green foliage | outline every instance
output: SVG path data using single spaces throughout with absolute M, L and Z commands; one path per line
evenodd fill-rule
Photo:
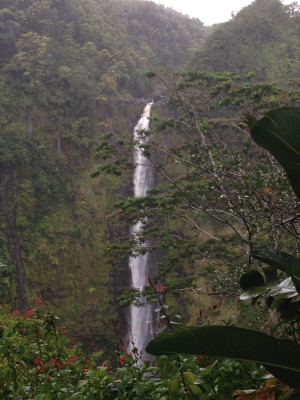
M 152 71 L 145 71 L 144 74 L 144 76 L 150 79 L 156 77 L 156 73 Z
M 250 73 L 255 73 L 256 80 L 277 81 L 284 83 L 288 80 L 299 76 L 300 66 L 299 51 L 300 47 L 299 36 L 299 8 L 293 4 L 285 6 L 280 0 L 256 0 L 236 14 L 229 22 L 216 25 L 202 46 L 197 49 L 190 62 L 190 67 L 194 69 L 217 72 L 222 71 L 230 71 L 241 74 Z
M 85 352 L 68 338 L 60 320 L 51 313 L 45 311 L 41 298 L 35 298 L 35 309 L 27 309 L 23 316 L 16 309 L 11 313 L 1 307 L 0 312 L 1 335 L 0 350 L 0 394 L 1 398 L 44 399 L 76 399 L 83 400 L 100 398 L 105 400 L 150 399 L 160 400 L 189 398 L 214 399 L 216 395 L 220 398 L 226 397 L 228 393 L 241 387 L 250 388 L 252 384 L 262 382 L 263 371 L 255 369 L 252 363 L 241 364 L 234 362 L 211 362 L 202 358 L 188 358 L 182 359 L 184 386 L 180 373 L 173 360 L 165 357 L 137 364 L 138 356 L 135 352 L 129 355 L 124 347 L 120 347 L 111 361 L 103 359 L 103 352 L 96 349 L 95 343 L 91 341 L 89 352 Z M 227 384 L 222 385 L 215 373 L 216 369 L 222 371 L 222 377 Z
M 4 263 L 11 266 L 11 272 L 3 271 L 0 300 L 25 309 L 26 302 L 43 292 L 75 334 L 85 340 L 96 331 L 107 347 L 111 336 L 101 325 L 102 314 L 113 315 L 116 311 L 112 297 L 120 292 L 113 280 L 119 280 L 114 266 L 108 267 L 103 251 L 113 232 L 103 215 L 112 211 L 112 204 L 119 195 L 116 188 L 119 183 L 126 187 L 126 178 L 116 179 L 129 166 L 125 156 L 115 152 L 115 165 L 110 168 L 102 164 L 97 168 L 92 157 L 93 149 L 99 143 L 97 137 L 109 130 L 133 129 L 132 117 L 140 107 L 135 99 L 150 95 L 152 90 L 147 80 L 143 76 L 143 71 L 157 64 L 166 64 L 171 70 L 186 61 L 194 46 L 204 37 L 205 31 L 200 21 L 190 19 L 150 2 L 131 1 L 57 0 L 16 0 L 9 2 L 5 0 L 0 7 L 0 217 L 1 224 L 0 256 Z M 89 171 L 96 169 L 94 176 L 104 176 L 103 172 L 110 172 L 115 175 L 104 182 L 89 180 Z M 107 158 L 112 158 L 111 148 L 105 149 Z M 127 270 L 120 272 L 124 279 Z
M 0 353 L 1 372 L 0 376 L 1 386 L 0 393 L 3 398 L 17 397 L 27 399 L 34 397 L 42 399 L 67 398 L 77 392 L 74 398 L 83 398 L 86 389 L 83 383 L 90 369 L 95 367 L 95 360 L 100 356 L 101 352 L 95 353 L 88 359 L 78 347 L 69 347 L 71 342 L 67 338 L 58 318 L 51 314 L 42 315 L 40 310 L 27 309 L 25 315 L 21 316 L 19 311 L 15 310 L 10 314 L 1 308 L 1 328 L 2 326 Z M 42 299 L 35 299 L 39 307 Z M 94 387 L 90 389 L 92 393 L 96 391 L 95 382 Z
M 173 354 L 179 352 L 190 354 L 203 354 L 220 357 L 226 357 L 241 360 L 251 360 L 263 364 L 276 376 L 296 389 L 300 389 L 299 380 L 300 375 L 299 354 L 300 348 L 299 343 L 299 331 L 292 326 L 294 342 L 289 339 L 279 339 L 260 332 L 233 327 L 223 326 L 212 326 L 200 327 L 186 326 L 161 335 L 150 342 L 146 349 L 151 354 Z M 250 271 L 242 276 L 240 282 L 243 289 L 252 290 L 251 295 L 244 295 L 244 299 L 251 298 L 259 298 L 263 292 L 267 292 L 267 300 L 271 299 L 274 304 L 273 308 L 277 310 L 283 319 L 295 323 L 299 323 L 299 301 L 292 303 L 290 298 L 299 295 L 299 260 L 285 253 L 273 250 L 257 250 L 250 253 L 254 258 L 267 263 L 271 267 L 281 270 L 292 277 L 274 288 L 274 274 L 272 270 L 266 269 L 265 277 L 257 271 Z M 278 109 L 271 112 L 273 118 L 270 129 L 270 122 L 265 118 L 255 123 L 251 129 L 251 134 L 257 142 L 274 154 L 288 173 L 296 194 L 298 194 L 299 168 L 294 169 L 294 164 L 300 162 L 292 157 L 297 157 L 299 149 L 298 139 L 300 114 L 298 109 Z M 279 151 L 278 142 L 284 144 L 283 152 Z M 292 180 L 290 173 L 292 163 Z M 295 285 L 294 289 L 291 284 L 292 280 Z M 279 301 L 275 298 L 279 295 Z M 273 287 L 267 286 L 272 283 Z
M 297 283 L 296 279 L 300 277 L 300 260 L 286 253 L 276 250 L 255 250 L 250 253 L 254 258 L 265 263 L 270 266 L 278 269 L 284 272 L 288 275 L 293 279 L 295 279 L 295 283 Z
M 269 112 L 263 119 L 256 123 L 251 128 L 251 136 L 256 143 L 270 152 L 284 168 L 288 176 L 295 193 L 300 198 L 299 176 L 300 170 L 300 138 L 299 134 L 300 128 L 300 108 L 281 108 Z
M 262 245 L 271 242 L 294 248 L 297 242 L 291 239 L 281 221 L 293 224 L 296 202 L 292 201 L 287 208 L 286 204 L 293 196 L 282 170 L 279 166 L 271 162 L 267 154 L 259 150 L 250 142 L 246 127 L 239 115 L 250 110 L 259 116 L 267 105 L 290 101 L 290 92 L 276 84 L 264 83 L 249 83 L 249 78 L 227 73 L 210 73 L 189 71 L 173 76 L 157 72 L 155 79 L 170 96 L 172 103 L 170 107 L 173 115 L 161 118 L 156 115 L 151 120 L 151 137 L 146 150 L 138 140 L 135 144 L 149 159 L 157 174 L 157 187 L 141 198 L 128 198 L 115 205 L 116 211 L 109 216 L 112 222 L 132 225 L 140 220 L 144 221 L 143 229 L 138 237 L 127 237 L 132 247 L 132 254 L 148 251 L 158 254 L 160 261 L 155 283 L 162 284 L 169 288 L 164 298 L 175 308 L 178 304 L 185 321 L 192 320 L 207 293 L 211 293 L 211 289 L 226 296 L 223 304 L 232 306 L 239 295 L 238 279 L 240 275 L 252 268 L 247 253 L 256 241 Z M 127 171 L 118 167 L 119 158 L 116 153 L 123 154 L 134 144 L 128 135 L 121 140 L 109 134 L 104 137 L 97 153 L 104 161 L 108 171 Z M 119 258 L 122 248 L 118 245 L 115 249 Z M 127 247 L 123 245 L 124 254 L 131 254 Z M 273 229 L 274 220 L 279 227 Z M 196 298 L 196 306 L 191 305 Z M 126 167 L 132 169 L 129 162 Z M 145 241 L 149 244 L 145 250 Z M 280 192 L 280 198 L 275 197 Z M 263 322 L 259 319 L 258 325 Z
M 240 283 L 239 281 L 240 287 L 244 290 L 246 290 L 253 287 L 260 287 L 265 285 L 265 281 L 263 276 L 261 273 L 256 270 L 252 270 L 245 273 L 240 279 Z
M 11 266 L 0 263 L 0 290 L 1 298 L 2 298 L 8 302 L 12 291 L 13 281 L 13 269 Z
M 246 127 L 231 111 L 261 113 L 263 109 L 299 101 L 298 82 L 296 78 L 288 92 L 274 83 L 263 82 L 255 84 L 249 70 L 256 71 L 258 77 L 298 76 L 297 41 L 293 30 L 299 19 L 297 9 L 287 8 L 284 14 L 279 6 L 273 13 L 273 1 L 264 14 L 272 21 L 267 25 L 265 16 L 257 31 L 246 17 L 241 17 L 239 28 L 248 31 L 243 35 L 234 32 L 233 39 L 243 36 L 250 39 L 246 47 L 240 40 L 243 68 L 229 68 L 237 74 L 214 74 L 191 72 L 172 78 L 169 83 L 181 82 L 171 96 L 170 107 L 174 114 L 155 121 L 153 140 L 154 148 L 140 147 L 146 155 L 160 161 L 153 165 L 170 181 L 151 193 L 151 199 L 125 200 L 113 211 L 115 199 L 128 196 L 127 177 L 133 165 L 126 158 L 130 147 L 118 137 L 121 131 L 131 130 L 140 107 L 135 98 L 150 96 L 153 90 L 143 73 L 154 81 L 159 79 L 159 74 L 149 70 L 162 64 L 169 70 L 180 67 L 204 39 L 206 32 L 201 22 L 147 1 L 89 0 L 3 0 L 0 12 L 0 168 L 1 225 L 0 250 L 1 260 L 8 266 L 1 277 L 1 299 L 16 305 L 21 296 L 14 280 L 18 281 L 29 300 L 42 291 L 76 336 L 84 339 L 95 334 L 111 353 L 111 335 L 101 325 L 100 320 L 116 313 L 114 297 L 120 295 L 120 284 L 127 272 L 124 260 L 129 254 L 141 252 L 141 243 L 149 236 L 154 249 L 165 255 L 155 282 L 169 288 L 163 294 L 175 309 L 178 304 L 190 304 L 188 293 L 194 293 L 208 274 L 213 286 L 237 294 L 236 270 L 247 270 L 247 258 L 243 252 L 250 249 L 253 241 L 284 243 L 289 251 L 295 242 L 286 240 L 286 230 L 294 227 L 292 221 L 272 230 L 272 219 L 287 221 L 294 206 L 286 207 L 285 200 L 291 194 L 280 171 L 275 165 L 265 164 L 267 157 L 256 153 L 240 131 Z M 127 225 L 143 217 L 148 218 L 143 234 L 136 240 L 124 238 Z M 252 36 L 258 32 L 262 34 L 266 51 L 252 58 Z M 134 378 L 125 370 L 122 396 L 126 398 L 127 388 L 133 397 L 140 388 L 134 386 Z M 229 53 L 237 47 L 226 44 L 216 50 L 222 58 L 222 69 L 228 55 L 235 64 L 237 57 Z M 100 146 L 97 137 L 108 131 L 115 131 L 117 139 L 102 136 Z M 100 163 L 98 169 L 91 155 L 96 145 Z M 218 33 L 214 33 L 207 46 L 214 52 L 217 46 L 210 46 Z M 190 105 L 180 112 L 175 106 L 181 103 Z M 261 13 L 262 3 L 255 8 L 254 18 Z M 280 17 L 280 24 L 272 24 L 274 13 Z M 227 147 L 230 142 L 236 142 L 236 153 Z M 184 308 L 184 320 L 194 317 Z M 88 180 L 89 171 L 96 171 L 91 175 L 102 179 Z M 209 55 L 203 62 L 217 65 Z M 218 40 L 223 41 L 229 36 L 220 32 Z M 222 181 L 230 188 L 223 194 Z M 283 195 L 281 199 L 275 200 L 279 189 Z M 261 164 L 259 169 L 251 170 L 257 162 Z M 215 170 L 206 167 L 215 161 Z M 203 148 L 201 135 L 208 141 Z M 225 233 L 224 226 L 236 232 Z M 265 212 L 254 213 L 261 206 Z M 233 176 L 236 183 L 228 186 Z M 156 146 L 167 151 L 161 154 Z M 161 87 L 156 91 L 160 94 L 165 90 Z M 262 217 L 267 209 L 269 217 Z M 82 391 L 89 385 L 82 383 Z M 111 219 L 103 217 L 109 212 Z
M 274 366 L 275 375 L 279 377 L 282 368 L 288 370 L 284 379 L 287 383 L 296 388 L 300 389 L 299 380 L 300 373 L 299 362 L 299 355 L 300 349 L 299 345 L 289 340 L 278 339 L 263 333 L 235 327 L 221 326 L 188 327 L 180 327 L 171 332 L 161 334 L 150 342 L 146 349 L 148 353 L 157 355 L 182 353 L 187 354 L 198 354 L 218 357 L 252 361 L 265 365 L 271 372 Z

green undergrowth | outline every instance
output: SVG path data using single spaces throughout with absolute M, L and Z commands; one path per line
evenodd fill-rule
M 89 348 L 85 351 L 69 337 L 60 319 L 53 314 L 41 298 L 37 297 L 34 301 L 34 307 L 26 310 L 23 315 L 17 310 L 10 311 L 3 305 L 0 310 L 0 399 L 33 399 L 37 400 L 68 399 L 112 399 L 116 400 L 141 399 L 173 400 L 186 399 L 217 399 L 221 400 L 232 399 L 233 393 L 238 400 L 242 391 L 260 388 L 265 391 L 271 380 L 264 369 L 248 362 L 244 363 L 228 360 L 223 361 L 200 357 L 173 357 L 163 356 L 144 362 L 136 349 L 129 351 L 128 343 L 117 335 L 116 343 L 111 352 L 112 356 L 109 360 L 105 359 L 104 351 L 97 348 L 94 341 L 90 341 Z M 281 385 L 273 379 L 271 392 L 277 395 L 276 399 L 287 399 L 288 388 Z

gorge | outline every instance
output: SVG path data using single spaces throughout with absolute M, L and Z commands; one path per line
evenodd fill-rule
M 252 357 L 243 361 L 207 357 L 206 349 L 197 350 L 199 336 L 181 340 L 196 356 L 163 355 L 153 359 L 145 346 L 155 337 L 171 336 L 178 351 L 176 334 L 191 324 L 209 333 L 213 349 L 228 350 L 243 348 L 253 357 L 261 350 L 252 340 L 255 331 L 300 343 L 300 294 L 298 274 L 300 253 L 299 202 L 289 184 L 283 168 L 290 163 L 289 152 L 281 151 L 283 141 L 274 146 L 287 161 L 279 165 L 265 146 L 259 147 L 251 138 L 251 129 L 272 110 L 300 107 L 300 9 L 296 2 L 288 5 L 279 0 L 255 0 L 225 23 L 207 27 L 199 20 L 146 0 L 0 0 L 0 399 L 49 400 L 115 400 L 250 399 L 266 398 L 298 400 L 300 395 L 273 378 Z M 271 261 L 254 256 L 254 249 L 283 249 L 278 265 L 293 262 L 287 275 L 295 275 L 296 280 L 280 281 L 286 272 L 284 264 L 279 274 L 266 266 Z M 249 347 L 228 335 L 225 347 L 222 336 L 218 347 L 209 327 L 216 324 L 249 331 Z M 299 120 L 292 111 L 279 111 L 283 134 L 299 132 Z M 292 356 L 294 351 L 284 351 L 274 365 L 274 371 Z M 300 383 L 299 357 L 295 354 L 295 380 Z M 297 157 L 291 171 L 298 189 Z M 298 158 L 300 153 L 298 138 L 295 153 Z M 266 145 L 274 142 L 265 137 Z
M 132 222 L 111 220 L 106 216 L 118 214 L 118 203 L 132 196 L 132 170 L 121 175 L 107 176 L 102 168 L 93 180 L 89 175 L 97 169 L 96 149 L 103 135 L 114 132 L 116 156 L 111 149 L 107 159 L 131 158 L 131 150 L 121 148 L 120 142 L 124 132 L 131 132 L 140 112 L 140 99 L 165 96 L 158 83 L 145 78 L 145 71 L 158 70 L 178 81 L 176 70 L 187 71 L 182 87 L 190 85 L 194 100 L 198 92 L 204 95 L 193 105 L 192 101 L 186 111 L 191 118 L 185 123 L 174 97 L 169 101 L 164 97 L 157 113 L 165 120 L 166 129 L 159 139 L 170 148 L 178 143 L 191 140 L 189 125 L 199 109 L 198 128 L 209 130 L 205 120 L 212 117 L 212 93 L 205 95 L 210 90 L 218 93 L 218 103 L 226 104 L 217 117 L 228 127 L 226 103 L 230 101 L 225 89 L 230 87 L 230 95 L 237 93 L 233 109 L 238 109 L 247 96 L 248 107 L 258 103 L 251 91 L 251 85 L 263 81 L 252 92 L 278 94 L 283 90 L 268 82 L 284 82 L 283 86 L 298 85 L 299 67 L 299 14 L 295 6 L 286 7 L 278 0 L 256 1 L 225 24 L 207 28 L 199 21 L 148 1 L 122 0 L 13 0 L 2 0 L 0 17 L 0 83 L 1 87 L 0 184 L 1 208 L 0 257 L 1 301 L 14 309 L 24 310 L 32 305 L 36 297 L 44 297 L 51 309 L 60 316 L 73 336 L 86 346 L 92 339 L 110 354 L 115 336 L 102 324 L 123 317 L 117 298 L 127 288 L 128 264 L 123 260 L 124 254 L 115 251 L 118 241 L 128 244 L 128 229 Z M 159 239 L 168 256 L 160 268 L 162 282 L 172 288 L 168 294 L 170 303 L 191 321 L 195 317 L 200 301 L 179 292 L 178 280 L 188 288 L 200 270 L 189 257 L 194 248 L 186 249 L 174 240 L 194 233 L 173 218 L 163 223 L 165 213 L 152 215 L 160 222 Z M 162 204 L 171 213 L 179 200 L 174 196 L 163 202 L 158 193 L 155 205 L 157 211 Z M 188 191 L 196 187 L 195 171 L 192 167 L 186 175 Z M 180 179 L 186 179 L 178 163 L 167 160 Z M 199 250 L 199 254 L 212 254 L 209 242 Z M 273 107 L 282 100 L 273 99 L 267 106 Z M 198 72 L 212 74 L 207 81 Z M 292 104 L 297 105 L 297 93 L 295 89 Z M 225 78 L 213 74 L 225 70 Z M 180 215 L 186 215 L 184 203 Z M 226 129 L 218 126 L 218 134 Z M 249 79 L 242 76 L 250 72 Z M 145 284 L 132 284 L 139 288 Z

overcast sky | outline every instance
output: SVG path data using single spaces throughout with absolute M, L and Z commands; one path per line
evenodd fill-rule
M 253 2 L 252 0 L 152 0 L 156 2 L 156 3 L 163 4 L 167 7 L 171 7 L 175 10 L 179 11 L 192 17 L 198 18 L 207 26 L 212 24 L 217 23 L 228 21 L 231 17 L 231 13 L 234 12 L 235 13 Z M 293 2 L 293 0 L 283 0 L 282 2 L 285 4 L 289 4 Z M 299 5 L 300 0 L 298 2 Z

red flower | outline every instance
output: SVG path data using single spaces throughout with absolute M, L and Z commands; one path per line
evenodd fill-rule
M 27 309 L 26 311 L 25 309 L 25 316 L 29 318 L 33 317 L 34 313 L 35 312 L 31 309 Z
M 40 368 L 43 372 L 46 368 L 47 367 L 43 364 L 42 360 L 38 359 L 40 358 L 36 358 L 32 361 L 39 367 L 40 367 Z
M 17 309 L 14 310 L 10 313 L 13 315 L 19 315 L 22 313 Z
M 93 341 L 91 341 L 90 344 L 90 346 L 95 346 L 95 342 Z
M 58 360 L 54 359 L 52 359 L 47 362 L 50 364 L 55 365 L 57 369 L 61 369 L 63 367 L 62 362 L 61 364 Z
M 42 306 L 40 305 L 44 302 L 43 301 L 40 297 L 36 297 L 34 300 L 34 304 L 36 305 L 36 307 Z
M 37 365 L 42 365 L 42 360 L 38 359 L 40 358 L 36 358 L 32 361 Z
M 112 369 L 112 365 L 111 365 L 106 361 L 105 361 L 101 364 L 99 364 L 103 367 L 105 367 L 109 369 Z
M 58 368 L 56 369 L 60 369 L 64 366 L 59 362 L 57 361 L 55 364 L 55 366 Z
M 156 286 L 156 290 L 160 292 L 165 292 L 169 289 L 167 287 L 162 284 L 159 284 Z

